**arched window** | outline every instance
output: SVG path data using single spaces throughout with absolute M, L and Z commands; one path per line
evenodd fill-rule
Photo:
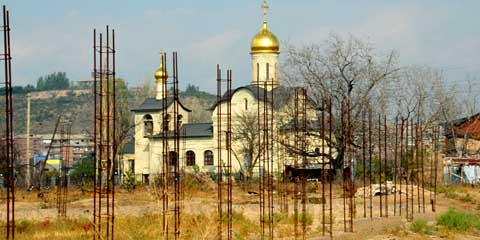
M 187 166 L 191 166 L 195 165 L 195 153 L 192 151 L 190 150 L 186 152 L 186 164 Z
M 143 117 L 144 127 L 144 136 L 148 136 L 153 134 L 153 121 L 152 116 L 147 114 Z
M 204 153 L 204 165 L 214 165 L 213 154 L 214 153 L 210 150 L 206 150 Z
M 164 130 L 168 131 L 169 127 L 170 119 L 171 118 L 170 114 L 167 114 L 164 120 L 163 125 Z
M 169 154 L 169 166 L 173 168 L 177 163 L 178 155 L 175 151 L 170 151 Z
M 182 124 L 183 118 L 183 116 L 182 115 L 178 115 L 177 117 L 178 123 L 179 128 Z

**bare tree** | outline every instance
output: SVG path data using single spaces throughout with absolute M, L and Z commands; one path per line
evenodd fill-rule
M 258 146 L 258 140 L 260 136 L 260 132 L 258 128 L 258 118 L 256 112 L 249 112 L 245 111 L 235 116 L 235 121 L 232 125 L 232 139 L 235 144 L 234 145 L 239 147 L 233 147 L 232 152 L 238 162 L 242 172 L 244 173 L 247 178 L 251 178 L 253 175 L 253 171 L 259 160 L 263 147 Z
M 352 36 L 346 39 L 332 33 L 329 39 L 322 44 L 313 44 L 301 47 L 288 46 L 287 53 L 287 59 L 283 68 L 282 76 L 286 82 L 295 85 L 299 83 L 309 88 L 309 97 L 320 107 L 322 101 L 331 97 L 334 117 L 334 136 L 336 140 L 328 145 L 337 148 L 338 153 L 332 163 L 336 169 L 341 168 L 347 144 L 355 145 L 353 141 L 347 143 L 345 132 L 341 129 L 340 118 L 342 107 L 346 105 L 347 99 L 350 103 L 350 110 L 352 118 L 352 129 L 360 129 L 358 120 L 370 101 L 379 100 L 381 96 L 375 92 L 383 82 L 389 82 L 398 70 L 397 63 L 397 57 L 394 51 L 380 55 L 375 53 L 369 43 L 360 40 Z M 354 133 L 351 139 L 356 139 Z

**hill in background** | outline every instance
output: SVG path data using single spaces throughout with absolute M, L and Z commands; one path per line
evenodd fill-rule
M 30 130 L 31 134 L 52 134 L 56 120 L 60 114 L 66 118 L 73 121 L 72 129 L 72 133 L 90 133 L 93 125 L 93 100 L 91 91 L 87 89 L 79 89 L 75 90 L 58 90 L 31 92 L 31 123 Z M 189 85 L 185 91 L 181 91 L 180 96 L 182 103 L 187 107 L 194 110 L 191 115 L 191 122 L 211 122 L 211 112 L 206 110 L 213 105 L 216 100 L 216 96 L 206 92 L 201 91 L 193 85 Z M 23 93 L 13 94 L 14 124 L 14 131 L 15 135 L 26 133 L 26 94 Z M 133 107 L 142 102 L 147 97 L 152 96 L 152 91 L 144 91 L 140 94 L 133 89 L 129 89 L 129 101 Z M 0 116 L 0 123 L 4 125 L 4 117 L 2 113 Z M 2 95 L 0 102 L 4 104 L 4 99 Z

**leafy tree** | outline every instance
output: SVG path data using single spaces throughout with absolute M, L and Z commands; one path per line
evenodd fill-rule
M 191 84 L 188 84 L 185 90 L 185 91 L 180 92 L 180 96 L 183 97 L 201 97 L 208 98 L 215 97 L 215 96 L 211 94 L 200 90 L 199 87 Z
M 40 77 L 37 81 L 37 85 L 36 87 L 37 91 L 57 90 L 64 89 L 68 89 L 70 86 L 70 81 L 67 76 L 65 72 L 55 72 L 42 77 Z
M 83 177 L 93 177 L 94 173 L 93 155 L 89 155 L 84 157 L 74 164 L 72 172 L 70 174 L 73 178 L 77 178 L 79 179 Z
M 116 93 L 116 101 L 117 135 L 116 133 L 117 138 L 116 141 L 118 145 L 116 151 L 117 154 L 123 151 L 123 147 L 125 144 L 128 136 L 133 134 L 131 132 L 134 127 L 133 115 L 130 111 L 130 101 L 133 97 L 128 90 L 128 87 L 125 80 L 118 78 L 115 83 Z

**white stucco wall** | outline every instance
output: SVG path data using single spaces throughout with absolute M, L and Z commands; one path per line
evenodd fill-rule
M 260 84 L 263 88 L 263 84 L 267 79 L 267 72 L 266 70 L 267 66 L 267 62 L 269 65 L 269 80 L 273 79 L 274 87 L 279 85 L 277 74 L 278 76 L 278 59 L 279 53 L 256 53 L 251 55 L 252 63 L 252 84 Z M 259 67 L 258 72 L 258 81 L 257 78 L 257 63 Z M 271 90 L 272 86 L 269 86 L 267 89 Z

